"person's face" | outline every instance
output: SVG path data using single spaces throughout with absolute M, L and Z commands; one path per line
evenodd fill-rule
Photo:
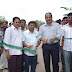
M 0 27 L 3 28 L 3 24 L 1 24 Z
M 38 24 L 36 24 L 35 27 L 36 29 L 38 26 Z
M 25 21 L 21 21 L 21 26 L 24 27 L 25 27 L 26 23 Z
M 49 24 L 52 22 L 52 18 L 51 14 L 46 14 L 45 17 L 46 23 Z
M 64 19 L 64 24 L 67 24 L 68 22 L 68 18 Z
M 7 24 L 4 22 L 2 25 L 3 28 L 7 28 Z
M 19 19 L 15 19 L 15 22 L 14 20 L 13 24 L 17 29 L 20 25 L 20 20 Z
M 72 24 L 72 16 L 71 14 L 68 18 L 69 25 L 70 24 Z
M 20 22 L 19 24 L 19 28 L 21 26 Z
M 29 27 L 28 25 L 30 31 L 33 31 L 35 27 L 35 24 L 34 23 L 30 23 Z

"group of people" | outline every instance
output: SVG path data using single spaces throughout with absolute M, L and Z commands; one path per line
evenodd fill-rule
M 64 17 L 62 21 L 60 23 L 60 20 L 59 20 L 55 22 L 53 22 L 52 18 L 52 14 L 49 12 L 45 14 L 45 17 L 46 23 L 42 25 L 41 26 L 38 30 L 34 28 L 38 25 L 37 24 L 35 21 L 30 21 L 28 24 L 28 29 L 26 30 L 25 24 L 26 26 L 26 22 L 23 18 L 21 21 L 19 17 L 14 17 L 13 20 L 12 26 L 8 28 L 6 27 L 4 30 L 3 26 L 1 29 L 1 23 L 0 26 L 0 43 L 4 42 L 5 43 L 9 45 L 11 45 L 19 47 L 25 47 L 23 48 L 27 49 L 37 52 L 35 53 L 31 52 L 27 50 L 23 50 L 10 47 L 9 47 L 5 45 L 0 45 L 1 52 L 2 54 L 3 50 L 5 50 L 8 63 L 8 71 L 11 72 L 21 72 L 26 71 L 24 72 L 29 72 L 29 66 L 31 66 L 31 72 L 36 72 L 37 59 L 37 55 L 38 55 L 37 49 L 40 44 L 41 43 L 42 43 L 42 47 L 44 62 L 45 68 L 45 72 L 51 72 L 50 67 L 50 54 L 52 57 L 52 62 L 53 68 L 53 72 L 59 72 L 59 67 L 58 63 L 61 57 L 60 54 L 59 50 L 60 51 L 62 52 L 61 53 L 64 60 L 62 61 L 64 66 L 64 72 L 71 72 L 70 69 L 70 63 L 72 55 L 72 45 L 71 47 L 72 41 L 72 12 L 71 12 L 66 16 L 68 17 Z M 61 48 L 61 50 L 59 49 Z

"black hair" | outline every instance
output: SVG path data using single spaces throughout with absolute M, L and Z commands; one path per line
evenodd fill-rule
M 68 13 L 67 17 L 68 16 L 72 15 L 72 12 Z
M 26 24 L 26 20 L 25 19 L 21 19 L 20 22 L 21 23 L 23 21 L 25 21 Z
M 58 23 L 61 24 L 61 19 L 59 19 L 55 21 Z
M 19 17 L 14 17 L 13 20 L 13 22 L 17 19 L 21 20 L 20 19 Z
M 28 24 L 28 26 L 32 23 L 36 25 L 36 22 L 34 21 L 30 21 Z
M 63 20 L 69 18 L 67 17 L 63 17 Z
M 11 24 L 10 22 L 9 25 Z
M 46 14 L 50 14 L 52 18 L 52 13 L 48 12 L 45 14 L 45 18 L 46 18 Z

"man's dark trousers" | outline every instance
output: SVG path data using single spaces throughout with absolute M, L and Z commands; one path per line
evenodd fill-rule
M 52 56 L 52 60 L 53 68 L 53 72 L 59 72 L 59 68 L 58 64 L 59 60 L 59 47 L 58 43 L 53 43 L 55 44 L 44 44 L 42 45 L 43 53 L 44 60 L 45 68 L 46 72 L 50 72 L 50 54 Z

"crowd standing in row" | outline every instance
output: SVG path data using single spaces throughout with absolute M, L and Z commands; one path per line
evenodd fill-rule
M 37 49 L 41 42 L 42 40 L 42 48 L 44 61 L 45 67 L 45 71 L 47 72 L 51 72 L 50 67 L 50 54 L 52 57 L 52 62 L 53 68 L 53 72 L 59 72 L 59 67 L 58 62 L 61 61 L 62 61 L 63 67 L 61 72 L 72 72 L 70 71 L 71 65 L 70 67 L 71 62 L 72 52 L 72 45 L 71 47 L 72 41 L 72 13 L 70 13 L 69 12 L 68 17 L 64 17 L 62 21 L 60 19 L 55 22 L 53 22 L 52 18 L 52 14 L 49 12 L 45 14 L 45 17 L 46 23 L 40 26 L 42 27 L 38 28 L 37 23 L 35 21 L 31 21 L 28 23 L 28 27 L 27 29 L 26 22 L 23 18 L 21 21 L 19 17 L 14 17 L 13 20 L 12 26 L 10 22 L 9 24 L 10 26 L 8 29 L 7 24 L 9 22 L 5 21 L 1 23 L 0 24 L 0 43 L 4 43 L 3 42 L 7 44 L 15 46 L 22 47 L 36 51 L 36 53 L 34 53 L 24 50 L 23 51 L 20 49 L 12 48 L 4 45 L 0 45 L 0 54 L 1 52 L 0 61 L 0 72 L 2 72 L 2 69 L 7 68 L 9 72 L 21 72 L 26 71 L 24 72 L 29 72 L 29 66 L 31 66 L 31 72 L 36 72 L 37 58 L 38 54 Z M 66 39 L 63 39 L 64 38 Z

